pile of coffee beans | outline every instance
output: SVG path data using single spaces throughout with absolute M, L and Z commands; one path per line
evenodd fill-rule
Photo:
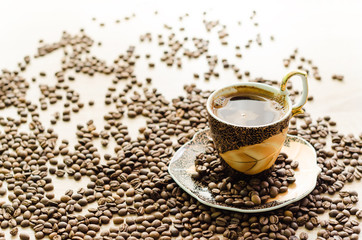
M 0 196 L 6 195 L 7 199 L 0 198 L 0 229 L 9 229 L 12 236 L 25 240 L 31 237 L 21 230 L 30 226 L 36 239 L 48 237 L 55 240 L 66 239 L 114 239 L 121 240 L 148 239 L 222 239 L 308 239 L 308 233 L 300 230 L 318 228 L 318 239 L 357 239 L 360 232 L 359 221 L 362 217 L 362 210 L 356 207 L 359 195 L 353 191 L 342 191 L 346 183 L 360 180 L 362 176 L 362 135 L 358 137 L 339 133 L 335 122 L 328 116 L 314 120 L 307 112 L 292 119 L 289 133 L 300 136 L 309 141 L 317 151 L 318 163 L 322 170 L 314 190 L 302 200 L 275 211 L 254 215 L 231 212 L 205 206 L 183 191 L 173 180 L 166 169 L 175 151 L 192 138 L 196 132 L 207 127 L 207 112 L 205 106 L 210 91 L 203 91 L 194 84 L 185 86 L 185 95 L 168 100 L 156 89 L 147 85 L 152 81 L 138 79 L 134 70 L 140 55 L 135 53 L 135 46 L 131 46 L 109 64 L 90 53 L 95 41 L 82 30 L 75 35 L 64 32 L 59 42 L 47 44 L 42 42 L 34 58 L 26 56 L 17 70 L 12 71 L 4 69 L 0 75 L 0 110 L 15 108 L 19 117 L 0 117 Z M 113 110 L 104 115 L 104 124 L 101 129 L 97 129 L 90 114 L 89 122 L 79 122 L 74 132 L 77 141 L 73 146 L 68 139 L 61 139 L 56 131 L 41 121 L 40 114 L 45 114 L 48 106 L 60 100 L 63 104 L 63 109 L 59 109 L 49 123 L 57 125 L 59 119 L 73 122 L 72 116 L 82 111 L 90 111 L 94 103 L 114 106 Z M 39 75 L 43 78 L 53 76 L 57 81 L 53 84 L 40 85 L 41 99 L 27 99 L 27 93 L 31 85 L 36 83 L 36 77 L 27 80 L 21 75 L 32 62 L 55 51 L 62 52 L 61 66 L 55 74 L 43 71 Z M 113 76 L 103 103 L 91 101 L 85 106 L 77 89 L 71 89 L 67 81 L 77 81 L 76 74 L 83 74 L 92 77 L 95 73 Z M 176 41 L 176 31 L 167 46 L 173 49 L 163 58 L 169 67 L 185 58 L 204 56 L 209 60 L 210 71 L 204 75 L 206 80 L 212 75 L 218 76 L 213 70 L 218 62 L 218 56 L 208 55 L 208 40 L 194 38 L 196 50 L 188 50 Z M 64 192 L 60 197 L 56 197 L 53 182 L 55 178 L 83 179 L 88 182 L 87 186 Z M 281 156 L 275 167 L 280 173 L 269 186 L 279 186 L 278 192 L 288 188 L 283 181 L 293 180 L 285 154 Z M 142 116 L 147 120 L 136 138 L 131 138 L 127 125 L 127 119 Z M 116 144 L 111 153 L 101 154 L 95 142 L 100 140 L 103 147 L 108 148 L 110 140 Z M 223 59 L 222 64 L 225 69 L 232 67 L 238 79 L 242 77 L 238 67 Z M 259 196 L 243 202 L 258 204 L 264 195 L 259 192 Z M 263 79 L 253 79 L 259 82 L 275 85 L 277 81 L 267 81 Z M 152 35 L 148 34 L 140 39 L 152 41 Z M 320 216 L 326 212 L 331 219 L 325 220 Z M 200 163 L 209 156 L 199 156 Z M 121 81 L 126 85 L 121 89 L 118 85 Z M 292 85 L 288 83 L 288 88 L 293 95 Z M 0 231 L 0 239 L 5 239 L 4 233 Z M 182 50 L 183 56 L 174 54 Z M 251 76 L 246 70 L 244 76 Z
M 210 141 L 207 149 L 205 152 L 198 155 L 195 161 L 195 165 L 196 173 L 192 176 L 193 178 L 209 188 L 215 199 L 218 203 L 236 207 L 244 207 L 248 208 L 258 206 L 267 202 L 270 198 L 274 198 L 280 193 L 288 191 L 288 185 L 295 182 L 294 171 L 292 171 L 298 167 L 298 162 L 288 158 L 288 157 L 285 153 L 281 153 L 278 157 L 274 165 L 269 169 L 259 174 L 251 176 L 245 175 L 231 168 L 227 164 L 218 154 L 211 140 Z

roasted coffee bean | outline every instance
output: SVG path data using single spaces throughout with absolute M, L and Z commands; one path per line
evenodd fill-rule
M 121 217 L 114 217 L 113 219 L 113 223 L 117 225 L 123 223 L 124 221 L 125 220 Z
M 287 177 L 289 181 L 285 182 L 286 186 L 280 186 L 281 181 L 278 180 L 278 176 L 282 178 L 288 173 L 287 170 L 277 163 L 269 172 L 275 171 L 277 175 L 271 179 L 269 174 L 262 175 L 258 178 L 253 178 L 249 179 L 244 177 L 239 173 L 227 166 L 227 165 L 220 157 L 216 157 L 218 152 L 215 149 L 209 153 L 203 153 L 197 156 L 195 161 L 197 174 L 192 175 L 195 179 L 208 187 L 214 195 L 215 201 L 221 204 L 225 204 L 238 207 L 251 207 L 260 205 L 266 202 L 270 198 L 276 197 L 280 191 L 280 193 L 287 191 L 287 185 L 294 182 L 296 180 L 291 176 Z M 284 159 L 288 156 L 282 153 L 279 159 Z M 242 200 L 246 195 L 250 195 L 250 199 Z M 251 191 L 247 189 L 252 189 L 252 186 L 257 187 L 258 191 L 255 191 L 255 188 Z M 213 148 L 212 141 L 208 145 Z M 227 176 L 235 176 L 234 178 Z M 291 172 L 288 174 L 294 174 Z M 227 187 L 229 183 L 230 187 Z
M 20 240 L 29 240 L 30 238 L 30 236 L 28 234 L 24 233 L 20 233 L 19 236 Z
M 0 188 L 0 196 L 2 196 L 6 194 L 6 192 L 7 192 L 5 188 Z
M 314 229 L 314 225 L 310 222 L 308 222 L 305 224 L 305 228 L 309 230 L 313 230 Z
M 14 227 L 16 228 L 14 228 L 10 230 L 10 234 L 13 236 L 16 236 L 18 233 L 18 228 Z
M 140 55 L 135 54 L 135 46 L 130 47 L 109 64 L 91 55 L 93 40 L 82 31 L 75 35 L 64 32 L 60 40 L 51 44 L 41 44 L 35 58 L 45 56 L 54 51 L 63 51 L 60 70 L 55 73 L 55 85 L 40 84 L 40 99 L 31 99 L 27 94 L 27 89 L 36 85 L 20 75 L 32 58 L 26 56 L 17 71 L 3 70 L 0 74 L 0 109 L 16 108 L 20 120 L 9 117 L 0 117 L 0 196 L 7 194 L 9 203 L 0 203 L 0 228 L 11 228 L 10 233 L 17 236 L 17 226 L 30 227 L 36 231 L 35 238 L 66 239 L 166 239 L 174 238 L 193 239 L 219 239 L 223 237 L 230 239 L 297 239 L 296 230 L 320 228 L 317 234 L 321 239 L 357 239 L 360 232 L 359 223 L 353 217 L 362 218 L 362 214 L 356 206 L 358 199 L 358 192 L 342 190 L 345 184 L 362 178 L 361 144 L 361 136 L 344 135 L 338 132 L 335 121 L 329 116 L 315 119 L 307 111 L 291 119 L 289 133 L 299 136 L 309 141 L 316 150 L 318 164 L 322 170 L 314 190 L 303 199 L 278 210 L 254 215 L 218 210 L 202 204 L 182 190 L 170 177 L 167 165 L 177 149 L 190 140 L 196 132 L 207 127 L 207 112 L 204 106 L 211 91 L 204 91 L 191 84 L 184 87 L 185 95 L 168 100 L 156 89 L 151 89 L 137 80 L 135 66 Z M 239 208 L 252 207 L 258 208 L 281 193 L 287 192 L 289 185 L 296 181 L 293 171 L 300 171 L 298 162 L 281 153 L 272 168 L 257 176 L 247 177 L 230 169 L 218 155 L 210 141 L 204 154 L 199 154 L 195 160 L 196 173 L 192 176 L 198 183 L 207 187 L 218 204 Z M 62 101 L 61 109 L 50 117 L 51 124 L 56 125 L 59 119 L 74 122 L 72 115 L 87 111 L 76 88 L 66 85 L 66 81 L 79 81 L 75 76 L 68 76 L 68 70 L 91 76 L 95 74 L 112 75 L 112 85 L 124 80 L 123 90 L 109 85 L 102 101 L 89 100 L 89 106 L 103 104 L 113 106 L 103 117 L 104 123 L 98 130 L 92 120 L 77 125 L 74 131 L 76 141 L 60 140 L 56 131 L 40 121 L 39 117 L 47 114 L 49 105 Z M 183 44 L 191 40 L 185 37 L 181 42 L 175 32 L 167 36 L 158 35 L 158 44 L 168 48 L 161 57 L 161 63 L 170 66 L 182 67 L 183 57 L 192 58 L 206 57 L 209 69 L 206 73 L 195 73 L 194 78 L 200 78 L 200 74 L 207 80 L 219 76 L 218 65 L 232 70 L 238 79 L 247 76 L 248 80 L 277 86 L 278 82 L 258 78 L 253 80 L 249 71 L 242 72 L 231 60 L 209 55 L 209 41 L 201 38 L 192 38 L 195 50 L 184 49 Z M 84 189 L 68 190 L 59 197 L 53 194 L 56 186 L 52 181 L 53 177 L 66 178 L 89 181 Z M 317 67 L 308 59 L 298 56 L 297 50 L 283 62 L 286 67 L 295 62 L 298 68 L 309 71 L 316 80 L 321 79 Z M 146 122 L 132 138 L 124 121 L 127 117 L 134 118 L 142 117 Z M 220 26 L 219 38 L 222 44 L 227 44 L 227 26 Z M 290 83 L 286 85 L 293 100 L 298 93 Z M 245 45 L 250 49 L 255 42 L 261 46 L 260 35 Z M 220 24 L 204 20 L 207 31 Z M 152 41 L 153 34 L 147 33 L 141 36 L 141 41 Z M 98 149 L 97 138 L 108 153 L 103 156 Z M 30 134 L 20 131 L 20 125 L 29 126 Z M 319 214 L 328 213 L 330 220 L 319 220 Z M 19 239 L 29 239 L 29 235 L 20 232 Z M 309 234 L 301 232 L 298 238 L 307 239 Z M 117 227 L 104 228 L 112 220 Z M 150 85 L 153 81 L 149 76 L 145 81 Z M 149 62 L 149 67 L 155 67 L 157 63 Z M 87 205 L 85 214 L 78 215 Z M 172 31 L 171 26 L 165 25 L 166 30 Z M 234 56 L 241 57 L 241 52 L 237 51 Z M 326 193 L 335 194 L 332 200 Z M 173 137 L 177 137 L 177 143 L 172 142 Z M 181 56 L 175 55 L 182 50 Z M 0 237 L 5 238 L 1 231 Z M 308 63 L 309 69 L 304 69 Z
M 35 234 L 35 238 L 37 239 L 41 239 L 44 238 L 44 233 L 39 231 L 40 232 L 36 232 Z

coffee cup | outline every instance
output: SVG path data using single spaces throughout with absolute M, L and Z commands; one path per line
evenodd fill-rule
M 285 141 L 291 117 L 303 112 L 302 107 L 307 102 L 308 90 L 307 74 L 303 72 L 294 71 L 287 74 L 283 79 L 279 89 L 266 84 L 250 82 L 243 83 L 239 83 L 223 87 L 213 92 L 209 97 L 207 101 L 207 108 L 209 124 L 213 141 L 216 148 L 220 156 L 229 166 L 238 171 L 248 175 L 252 175 L 257 174 L 271 167 L 277 158 Z M 288 80 L 294 76 L 298 76 L 302 79 L 303 87 L 302 93 L 298 101 L 293 106 L 286 87 Z

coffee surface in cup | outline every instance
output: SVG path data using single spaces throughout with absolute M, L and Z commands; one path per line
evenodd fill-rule
M 256 126 L 269 124 L 273 122 L 277 121 L 282 118 L 285 112 L 283 106 L 278 102 L 267 96 L 244 92 L 240 92 L 232 94 L 220 96 L 213 101 L 212 107 L 213 113 L 221 119 L 229 123 L 241 126 Z

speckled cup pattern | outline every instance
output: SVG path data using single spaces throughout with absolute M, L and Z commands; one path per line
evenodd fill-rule
M 296 182 L 289 187 L 287 192 L 279 195 L 273 199 L 269 199 L 267 203 L 252 208 L 231 206 L 224 203 L 217 202 L 208 187 L 193 179 L 192 175 L 195 171 L 195 160 L 198 154 L 205 152 L 208 146 L 209 141 L 211 138 L 211 133 L 209 129 L 205 129 L 196 133 L 192 140 L 181 147 L 174 155 L 169 164 L 168 170 L 171 176 L 179 186 L 192 196 L 202 203 L 211 207 L 227 210 L 245 213 L 253 213 L 270 211 L 280 208 L 303 198 L 311 192 L 314 188 L 319 174 L 321 170 L 317 165 L 315 149 L 307 142 L 299 137 L 288 135 L 283 145 L 282 152 L 287 153 L 289 157 L 299 162 L 300 168 L 295 172 Z
M 247 127 L 236 126 L 224 123 L 215 118 L 209 114 L 208 115 L 209 124 L 211 131 L 211 135 L 214 141 L 214 143 L 219 153 L 223 153 L 232 150 L 239 149 L 240 147 L 258 144 L 273 136 L 283 132 L 283 130 L 288 129 L 289 124 L 290 116 L 283 121 L 272 124 L 267 126 Z

